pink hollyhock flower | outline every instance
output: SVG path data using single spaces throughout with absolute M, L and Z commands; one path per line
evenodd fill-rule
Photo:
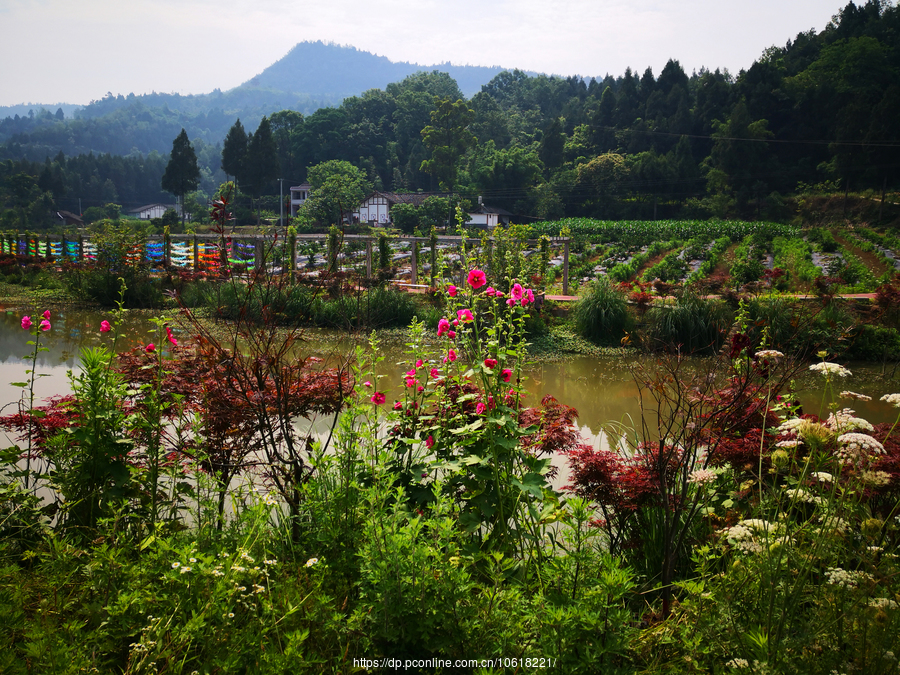
M 524 295 L 524 289 L 519 283 L 515 283 L 512 287 L 510 294 L 512 299 L 513 299 L 517 302 L 521 300 Z
M 512 298 L 507 299 L 506 304 L 510 307 L 512 307 L 516 305 L 516 300 L 511 297 Z
M 22 317 L 21 323 L 21 327 L 26 330 L 30 329 L 33 325 L 31 320 L 29 316 L 26 315 Z
M 448 320 L 444 318 L 439 320 L 438 326 L 438 330 L 437 334 L 439 338 L 440 337 L 445 334 L 450 330 L 450 324 Z
M 495 359 L 491 358 L 488 358 L 484 360 L 484 366 L 487 368 L 492 369 L 496 367 L 498 363 L 499 362 Z
M 526 303 L 534 303 L 535 301 L 534 295 L 532 289 L 526 289 L 525 293 L 525 297 L 522 301 L 523 307 Z
M 449 285 L 447 288 L 448 295 L 451 297 L 456 297 L 458 290 L 456 286 L 454 285 Z
M 447 356 L 444 357 L 444 362 L 453 362 L 457 359 L 457 355 L 455 351 L 451 348 L 448 352 Z
M 51 329 L 51 324 L 49 320 L 45 319 L 41 321 L 40 325 L 40 329 L 43 331 L 47 331 Z
M 375 392 L 370 398 L 371 402 L 377 405 L 383 404 L 385 401 L 385 397 L 384 393 L 379 392 Z
M 488 296 L 494 296 L 495 293 L 495 289 L 491 286 L 490 286 L 486 289 L 485 294 Z
M 429 435 L 425 442 L 427 448 L 430 449 L 434 446 L 435 442 L 433 436 Z
M 155 351 L 155 347 L 154 343 L 148 343 L 150 344 L 146 345 L 145 350 L 147 353 L 151 353 Z
M 168 327 L 166 327 L 167 337 L 168 341 L 174 346 L 178 345 L 177 339 L 173 336 L 171 329 Z
M 483 286 L 486 282 L 486 276 L 484 272 L 478 269 L 474 269 L 469 272 L 467 280 L 469 284 L 473 289 L 477 289 Z
M 482 402 L 478 402 L 476 406 L 476 414 L 480 415 L 484 413 L 486 409 L 486 405 Z
M 420 385 L 417 388 L 417 392 L 421 392 L 424 391 L 424 386 Z
M 50 310 L 45 310 L 44 314 L 43 312 L 43 317 L 45 320 L 49 320 L 51 318 L 51 314 Z
M 495 401 L 493 396 L 489 394 L 488 399 L 488 409 L 493 410 L 495 407 Z
M 475 321 L 471 311 L 468 309 L 462 309 L 457 312 L 458 316 L 458 320 L 464 322 L 468 322 Z
M 455 339 L 456 335 L 456 332 L 452 330 L 450 332 L 449 330 L 448 337 L 451 339 Z
M 423 366 L 424 364 L 423 360 L 422 359 L 418 359 L 415 363 L 415 368 L 419 368 Z
M 370 387 L 372 386 L 371 382 L 367 380 L 362 384 L 366 387 Z
M 103 320 L 100 325 L 100 332 L 102 333 L 109 332 L 111 331 L 111 327 L 110 323 L 106 320 Z
M 407 387 L 410 388 L 415 387 L 418 382 L 419 381 L 414 378 L 406 378 L 405 382 Z
M 411 369 L 411 370 L 406 372 L 405 375 L 406 378 L 414 378 L 416 374 L 416 373 L 415 369 Z
M 402 403 L 399 401 L 395 401 L 394 405 L 393 403 L 393 408 L 394 410 L 398 410 L 402 409 Z
M 436 379 L 440 377 L 439 372 L 437 368 L 433 368 L 430 370 L 430 374 L 431 378 Z
M 452 325 L 455 327 L 458 327 L 459 323 L 459 319 L 457 318 L 452 321 Z
M 512 374 L 512 370 L 510 369 L 503 369 L 501 375 L 501 377 L 503 381 L 508 383 L 510 381 Z

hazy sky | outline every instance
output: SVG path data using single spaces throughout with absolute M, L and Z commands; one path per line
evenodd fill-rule
M 517 68 L 560 75 L 619 76 L 628 65 L 640 73 L 649 65 L 657 76 L 669 58 L 678 59 L 688 74 L 701 67 L 726 68 L 734 74 L 750 65 L 770 45 L 782 46 L 800 31 L 821 30 L 848 0 L 479 0 L 332 0 L 314 3 L 283 0 L 0 0 L 0 105 L 69 103 L 84 104 L 110 93 L 119 94 L 157 92 L 196 94 L 238 86 L 284 56 L 297 42 L 309 40 L 331 41 L 399 60 L 428 65 L 444 62 Z

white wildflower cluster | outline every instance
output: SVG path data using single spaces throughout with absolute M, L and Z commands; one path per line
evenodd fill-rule
M 886 394 L 881 397 L 880 400 L 886 402 L 895 407 L 900 408 L 900 393 L 895 393 L 891 394 Z
M 834 481 L 833 475 L 827 472 L 814 472 L 810 474 L 811 478 L 820 482 L 824 482 L 833 483 Z
M 244 549 L 239 549 L 239 558 L 251 564 L 255 562 L 254 558 Z
M 849 525 L 847 521 L 837 516 L 832 515 L 821 518 L 822 528 L 832 531 L 835 531 L 841 533 L 845 533 L 849 527 Z
M 307 568 L 315 566 L 319 561 L 319 559 L 315 557 L 313 557 L 308 560 L 305 565 Z
M 811 365 L 809 369 L 813 372 L 817 372 L 823 374 L 825 377 L 830 379 L 831 376 L 844 377 L 850 376 L 852 374 L 850 370 L 839 364 L 824 361 L 819 363 Z
M 876 455 L 885 454 L 884 446 L 874 438 L 868 435 L 859 433 L 845 433 L 837 438 L 839 446 L 835 454 L 838 459 L 847 464 L 858 464 L 862 463 L 868 459 L 870 455 Z
M 846 408 L 835 413 L 830 414 L 825 424 L 828 428 L 840 433 L 855 431 L 866 431 L 870 432 L 874 431 L 874 427 L 867 420 L 855 416 L 855 410 Z
M 797 430 L 804 422 L 802 418 L 795 417 L 783 421 L 779 426 L 777 430 L 781 435 L 787 435 L 792 432 Z
M 898 603 L 892 599 L 886 598 L 870 598 L 868 602 L 869 606 L 877 608 L 890 609 L 894 609 L 898 608 Z
M 757 532 L 766 533 L 774 532 L 780 528 L 779 524 L 770 522 L 763 519 L 747 519 L 740 521 L 739 525 L 751 528 Z
M 775 444 L 777 448 L 794 448 L 798 447 L 802 442 L 798 439 L 793 439 L 791 440 L 786 440 L 780 441 Z
M 864 470 L 860 475 L 860 479 L 863 484 L 869 485 L 875 487 L 880 487 L 888 485 L 891 481 L 891 476 L 888 472 L 880 471 Z
M 839 397 L 852 400 L 867 401 L 871 401 L 872 397 L 867 395 L 847 390 L 840 392 Z
M 749 663 L 747 659 L 741 658 L 734 658 L 725 663 L 726 667 L 738 669 L 749 669 Z
M 783 353 L 777 350 L 770 349 L 761 350 L 755 353 L 755 357 L 761 359 L 772 359 L 776 360 L 784 357 Z
M 872 579 L 871 575 L 861 571 L 850 571 L 839 568 L 827 568 L 826 575 L 828 584 L 842 586 L 846 588 L 855 588 L 861 582 L 869 581 Z
M 802 488 L 798 488 L 794 489 L 786 489 L 785 494 L 791 501 L 807 503 L 817 505 L 824 505 L 825 501 L 822 497 L 815 495 L 808 491 Z
M 270 492 L 260 497 L 261 503 L 267 506 L 275 506 L 279 503 L 275 494 Z
M 712 469 L 698 469 L 691 472 L 687 482 L 703 486 L 713 482 L 717 479 L 718 472 Z
M 729 543 L 743 554 L 753 554 L 760 553 L 763 549 L 762 545 L 756 540 L 754 530 L 742 524 L 738 524 L 725 530 L 725 535 Z

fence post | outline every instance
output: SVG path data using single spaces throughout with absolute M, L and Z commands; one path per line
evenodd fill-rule
M 198 239 L 196 233 L 193 237 L 193 269 L 195 272 L 200 270 L 200 261 Z
M 373 243 L 371 238 L 366 240 L 366 274 L 367 278 L 372 278 L 372 265 L 373 247 Z
M 289 279 L 289 283 L 293 284 L 295 280 L 297 261 L 297 235 L 292 225 L 289 229 L 289 262 L 290 268 Z
M 564 243 L 563 287 L 563 295 L 569 295 L 569 239 L 567 238 Z
M 411 284 L 416 285 L 418 281 L 417 278 L 417 268 L 418 264 L 417 259 L 417 247 L 418 243 L 413 239 L 411 242 L 411 266 L 412 270 L 411 275 Z
M 254 240 L 254 262 L 255 272 L 258 272 L 264 268 L 264 259 L 263 240 L 257 236 Z
M 78 263 L 84 263 L 84 245 L 83 234 L 79 233 L 78 238 Z
M 164 235 L 164 242 L 163 261 L 164 267 L 168 268 L 171 264 L 171 235 L 168 227 L 166 227 Z

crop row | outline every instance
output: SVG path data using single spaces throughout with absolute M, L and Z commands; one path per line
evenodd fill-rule
M 736 241 L 753 234 L 758 234 L 770 239 L 779 236 L 798 236 L 799 230 L 795 226 L 764 222 L 700 220 L 638 221 L 603 221 L 585 218 L 569 218 L 556 221 L 538 224 L 531 226 L 535 235 L 561 236 L 566 233 L 575 238 L 589 237 L 603 242 L 618 241 L 633 246 L 640 246 L 663 240 L 667 241 L 675 239 L 685 241 L 699 237 L 705 237 L 710 240 L 724 236 Z

